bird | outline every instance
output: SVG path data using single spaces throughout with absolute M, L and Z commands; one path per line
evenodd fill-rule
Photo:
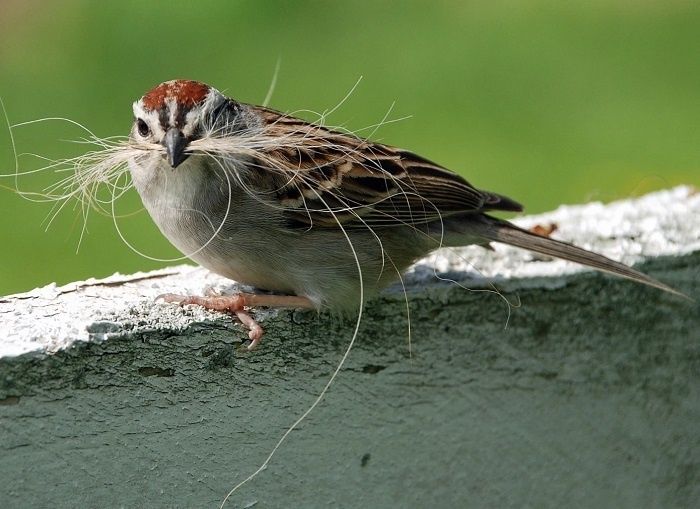
M 498 242 L 557 258 L 568 260 L 672 293 L 678 291 L 630 267 L 599 254 L 523 229 L 490 213 L 523 211 L 521 204 L 498 193 L 478 189 L 460 175 L 413 152 L 370 140 L 265 107 L 238 101 L 199 81 L 176 79 L 155 86 L 133 104 L 134 120 L 129 139 L 136 155 L 127 161 L 132 181 L 147 211 L 164 236 L 188 258 L 217 274 L 267 292 L 242 293 L 228 296 L 187 296 L 168 294 L 161 297 L 170 303 L 197 304 L 234 314 L 249 328 L 250 350 L 258 344 L 264 331 L 247 310 L 256 306 L 326 309 L 339 314 L 356 314 L 365 301 L 393 282 L 413 263 L 439 247 L 482 245 Z

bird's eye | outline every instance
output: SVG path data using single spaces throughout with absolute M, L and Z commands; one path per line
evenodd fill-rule
M 138 120 L 137 118 L 137 128 L 138 132 L 142 137 L 146 137 L 150 132 L 150 130 L 148 126 L 144 120 L 139 118 Z

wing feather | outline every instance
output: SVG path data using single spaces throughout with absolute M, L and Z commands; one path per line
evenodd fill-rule
M 424 158 L 410 152 L 386 145 L 372 142 L 268 109 L 258 108 L 265 122 L 265 132 L 282 140 L 282 146 L 270 149 L 258 165 L 265 168 L 274 159 L 277 172 L 285 177 L 277 182 L 276 195 L 290 225 L 301 228 L 337 227 L 340 222 L 344 227 L 367 226 L 421 225 L 455 214 L 478 213 L 495 210 L 522 211 L 521 205 L 505 196 L 477 189 L 459 175 Z

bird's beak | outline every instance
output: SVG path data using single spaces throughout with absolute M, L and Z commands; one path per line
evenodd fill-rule
M 162 142 L 162 143 L 166 150 L 166 157 L 168 162 L 173 169 L 182 163 L 188 156 L 185 152 L 188 143 L 182 132 L 176 128 L 169 128 Z

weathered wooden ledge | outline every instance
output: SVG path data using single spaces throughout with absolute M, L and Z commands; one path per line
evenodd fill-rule
M 368 306 L 356 346 L 323 403 L 287 440 L 266 471 L 235 494 L 228 507 L 379 507 L 692 507 L 700 498 L 700 305 L 658 291 L 498 245 L 493 253 L 477 248 L 435 254 L 407 275 L 412 337 L 408 344 L 405 298 L 397 287 Z M 183 266 L 156 272 L 40 288 L 24 294 L 0 298 L 0 507 L 216 507 L 231 487 L 258 467 L 288 426 L 311 404 L 336 366 L 351 337 L 353 324 L 305 312 L 259 312 L 267 333 L 259 349 L 249 354 L 240 348 L 246 332 L 224 315 L 153 302 L 161 292 L 200 293 L 209 286 L 229 291 L 234 285 L 201 269 Z M 700 195 L 689 188 L 677 188 L 628 201 L 561 208 L 549 214 L 519 219 L 520 224 L 557 224 L 555 235 L 629 263 L 700 300 Z M 508 300 L 522 304 L 510 312 L 501 297 L 437 280 L 434 273 L 473 289 L 487 288 L 492 279 Z

